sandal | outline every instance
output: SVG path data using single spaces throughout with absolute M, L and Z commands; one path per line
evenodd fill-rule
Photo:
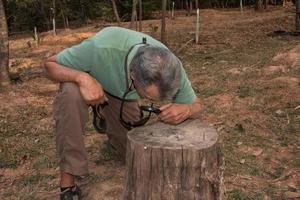
M 100 113 L 99 108 L 99 104 L 98 106 L 94 106 L 92 107 L 93 111 L 93 125 L 96 131 L 101 134 L 105 134 L 107 127 L 105 119 Z
M 80 189 L 76 184 L 74 187 L 70 187 L 61 192 L 60 196 L 60 200 L 73 200 L 73 197 L 76 196 L 77 196 L 77 198 L 78 200 L 82 200 L 82 193 Z

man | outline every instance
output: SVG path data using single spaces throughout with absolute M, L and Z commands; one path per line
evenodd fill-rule
M 179 59 L 160 42 L 145 34 L 122 28 L 112 27 L 104 29 L 91 38 L 84 41 L 80 44 L 64 50 L 57 55 L 45 60 L 45 67 L 48 75 L 52 80 L 60 82 L 60 91 L 54 102 L 54 116 L 56 123 L 56 143 L 60 161 L 61 177 L 61 199 L 72 199 L 74 195 L 80 196 L 80 190 L 75 185 L 74 176 L 84 176 L 88 174 L 87 161 L 87 154 L 84 147 L 83 138 L 83 131 L 87 118 L 89 106 L 100 105 L 98 111 L 105 120 L 107 126 L 105 131 L 109 138 L 109 142 L 121 156 L 125 157 L 126 147 L 126 134 L 129 129 L 145 123 L 141 117 L 138 99 L 147 99 L 152 102 L 170 100 L 166 104 L 160 107 L 157 113 L 160 120 L 170 124 L 178 124 L 189 118 L 196 118 L 201 111 L 201 105 L 193 90 Z

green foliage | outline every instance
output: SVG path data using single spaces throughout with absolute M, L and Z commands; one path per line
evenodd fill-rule
M 56 23 L 58 28 L 63 28 L 64 22 L 63 16 L 67 17 L 71 25 L 79 25 L 84 24 L 96 19 L 102 19 L 109 22 L 115 19 L 111 0 L 5 0 L 5 7 L 9 30 L 10 32 L 23 31 L 32 31 L 35 26 L 37 27 L 39 31 L 43 31 L 52 29 L 53 10 L 53 2 L 55 2 L 55 15 Z M 142 0 L 143 19 L 150 19 L 154 17 L 153 13 L 159 11 L 161 8 L 161 0 Z M 132 4 L 132 0 L 115 0 L 119 15 L 122 21 L 131 21 Z M 218 0 L 214 1 L 208 0 L 203 1 L 199 1 L 199 5 L 202 9 L 207 7 L 214 8 L 235 7 L 239 6 L 239 0 Z M 167 0 L 167 9 L 171 9 L 172 2 L 175 1 L 175 9 L 186 9 L 186 3 L 182 0 Z M 251 0 L 243 1 L 245 5 L 254 3 Z M 139 16 L 139 4 L 136 9 Z M 194 5 L 195 1 L 193 1 Z

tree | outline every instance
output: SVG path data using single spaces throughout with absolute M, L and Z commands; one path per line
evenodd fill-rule
M 53 16 L 52 15 L 53 29 L 53 34 L 56 35 L 56 1 L 54 0 L 52 0 L 52 7 L 51 8 Z
M 50 22 L 45 10 L 45 7 L 44 2 L 45 4 L 44 0 L 38 0 L 39 5 L 40 9 L 41 12 L 47 25 L 48 31 L 50 31 Z
M 255 0 L 255 10 L 257 10 L 257 11 L 262 9 L 263 5 L 263 0 Z
M 118 12 L 117 7 L 115 1 L 116 0 L 111 0 L 113 7 L 114 13 L 119 26 L 120 26 L 121 22 Z
M 296 32 L 300 32 L 300 0 L 296 0 L 295 2 L 296 8 Z
M 66 12 L 65 14 L 65 0 L 63 3 L 62 0 L 59 0 L 60 7 L 61 13 L 61 14 L 63 21 L 65 29 L 69 29 L 69 20 L 67 14 Z
M 139 30 L 141 33 L 142 29 L 142 0 L 139 0 Z
M 4 7 L 3 0 L 0 0 L 0 59 L 0 83 L 4 83 L 5 84 L 9 83 L 10 79 L 9 74 L 9 48 L 8 33 L 7 22 Z
M 263 0 L 264 8 L 265 9 L 267 9 L 268 4 L 268 0 Z
M 164 43 L 166 42 L 166 25 L 165 20 L 166 12 L 166 8 L 167 0 L 162 0 L 162 9 L 161 24 L 161 42 Z
M 133 28 L 134 23 L 136 22 L 137 16 L 136 5 L 137 7 L 137 0 L 133 0 L 132 6 L 132 10 L 131 21 L 129 28 Z M 137 30 L 137 27 L 136 28 Z

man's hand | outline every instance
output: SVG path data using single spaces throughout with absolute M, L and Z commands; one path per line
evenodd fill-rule
M 203 108 L 199 98 L 197 96 L 193 103 L 189 104 L 180 104 L 172 103 L 164 105 L 160 107 L 161 112 L 159 116 L 159 117 L 163 122 L 171 124 L 178 124 L 189 118 L 198 118 L 203 111 Z
M 93 105 L 102 104 L 108 100 L 105 94 L 101 85 L 98 81 L 88 74 L 86 73 L 82 73 L 77 77 L 76 81 L 78 85 L 82 96 L 88 105 Z
M 159 116 L 159 117 L 163 122 L 171 124 L 178 124 L 182 122 L 191 116 L 191 105 L 187 104 L 181 104 L 169 103 L 171 104 L 167 104 L 160 107 L 161 112 Z

